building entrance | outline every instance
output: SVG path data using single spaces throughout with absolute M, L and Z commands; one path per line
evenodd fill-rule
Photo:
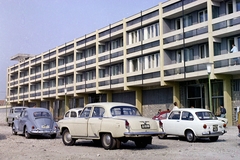
M 204 108 L 205 104 L 205 100 L 204 98 L 205 92 L 204 94 L 204 89 L 203 85 L 195 84 L 197 85 L 191 85 L 187 86 L 187 106 L 185 107 L 189 108 L 191 107 L 198 108 Z

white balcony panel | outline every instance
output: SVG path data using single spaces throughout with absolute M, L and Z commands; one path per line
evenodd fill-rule
M 158 78 L 154 78 L 143 80 L 144 85 L 145 84 L 158 83 L 159 81 L 159 85 L 161 80 L 160 77 L 156 77 Z
M 126 58 L 130 58 L 139 56 L 140 54 L 141 56 L 141 51 L 137 51 L 139 52 L 130 53 L 132 54 L 127 54 Z
M 127 82 L 127 86 L 133 86 L 142 85 L 142 80 L 137 81 Z
M 136 76 L 142 74 L 142 70 L 138 71 L 127 73 L 127 77 L 134 76 Z

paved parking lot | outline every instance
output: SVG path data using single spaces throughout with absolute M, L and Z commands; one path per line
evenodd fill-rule
M 60 135 L 55 139 L 50 139 L 46 137 L 36 137 L 29 139 L 25 139 L 25 137 L 21 135 L 16 136 L 11 134 L 11 127 L 8 127 L 5 121 L 5 109 L 0 109 L 0 160 L 26 160 L 30 159 L 39 160 L 75 160 L 79 159 L 90 160 L 110 160 L 114 159 L 125 160 L 150 160 L 154 159 L 173 160 L 201 160 L 205 159 L 218 160 L 240 160 L 240 139 L 237 135 L 237 127 L 235 126 L 227 127 L 227 133 L 219 138 L 218 142 L 211 142 L 207 139 L 198 140 L 194 143 L 188 143 L 184 138 L 172 137 L 162 140 L 161 140 L 156 137 L 153 138 L 153 144 L 148 146 L 144 149 L 137 149 L 132 141 L 125 144 L 122 144 L 121 149 L 115 150 L 105 150 L 101 147 L 96 146 L 90 141 L 86 141 L 78 140 L 75 146 L 64 146 Z

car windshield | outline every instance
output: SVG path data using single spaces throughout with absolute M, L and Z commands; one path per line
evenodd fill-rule
M 141 115 L 138 110 L 137 108 L 128 106 L 117 106 L 112 108 L 111 107 L 111 112 L 112 116 L 115 116 L 128 115 L 140 116 Z
M 16 113 L 21 113 L 21 111 L 22 111 L 26 108 L 15 108 L 14 111 Z
M 34 112 L 33 115 L 35 118 L 51 118 L 50 114 L 47 112 L 37 111 L 39 112 Z
M 200 120 L 216 120 L 217 119 L 213 113 L 211 112 L 204 111 L 200 112 L 197 112 L 195 113 Z

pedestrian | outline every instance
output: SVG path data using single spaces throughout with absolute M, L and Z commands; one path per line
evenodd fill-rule
M 220 106 L 220 111 L 221 117 L 225 118 L 226 113 L 226 109 L 222 106 Z
M 158 115 L 160 115 L 161 109 L 159 109 L 157 115 L 156 113 L 156 117 Z
M 232 53 L 238 52 L 238 50 L 236 46 L 234 45 L 236 44 L 232 44 L 231 54 Z M 238 63 L 239 59 L 240 58 L 233 58 L 235 65 Z
M 173 110 L 178 109 L 179 109 L 177 102 L 172 103 L 174 104 Z

